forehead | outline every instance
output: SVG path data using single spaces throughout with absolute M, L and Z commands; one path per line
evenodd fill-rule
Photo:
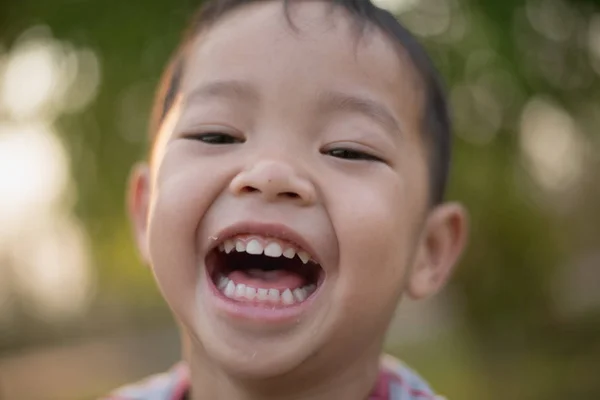
M 291 2 L 287 19 L 281 1 L 265 1 L 243 6 L 231 12 L 211 26 L 198 34 L 187 50 L 187 60 L 181 90 L 185 97 L 202 86 L 213 82 L 226 81 L 246 82 L 258 89 L 277 87 L 280 93 L 286 93 L 286 88 L 299 95 L 316 96 L 318 91 L 349 92 L 384 102 L 398 113 L 402 120 L 419 113 L 421 101 L 418 75 L 402 48 L 377 28 L 369 24 L 360 27 L 356 25 L 357 21 L 339 6 L 333 6 L 322 1 Z

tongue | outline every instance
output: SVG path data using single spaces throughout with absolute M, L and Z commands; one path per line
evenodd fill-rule
M 277 289 L 281 291 L 288 289 L 293 290 L 306 285 L 305 279 L 296 273 L 283 269 L 268 271 L 257 269 L 250 269 L 248 270 L 236 270 L 231 272 L 228 277 L 236 284 L 242 284 L 259 289 L 261 288 L 270 289 Z

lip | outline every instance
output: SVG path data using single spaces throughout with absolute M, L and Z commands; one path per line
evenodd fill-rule
M 202 283 L 204 301 L 212 305 L 219 314 L 235 320 L 259 323 L 266 323 L 270 325 L 284 325 L 297 322 L 301 316 L 307 313 L 320 294 L 326 280 L 324 274 L 315 292 L 303 302 L 292 305 L 279 306 L 237 301 L 227 297 L 215 286 L 209 270 L 205 267 L 205 278 Z M 319 263 L 322 267 L 319 255 L 309 243 L 298 233 L 286 225 L 273 223 L 264 223 L 249 221 L 243 221 L 229 226 L 210 237 L 211 243 L 206 253 L 207 257 L 216 248 L 226 240 L 236 236 L 245 234 L 276 238 L 290 243 L 307 252 L 315 262 Z
M 323 267 L 319 254 L 315 250 L 302 236 L 291 228 L 283 224 L 263 223 L 247 221 L 232 225 L 222 230 L 215 235 L 210 237 L 212 242 L 206 254 L 208 254 L 226 240 L 238 235 L 246 234 L 253 235 L 253 234 L 283 240 L 295 245 L 309 254 L 314 261 Z

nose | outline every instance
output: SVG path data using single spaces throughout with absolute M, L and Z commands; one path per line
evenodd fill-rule
M 289 164 L 284 162 L 273 160 L 261 160 L 237 175 L 230 183 L 230 189 L 233 194 L 238 196 L 244 194 L 254 194 L 262 196 L 265 200 L 270 201 L 291 200 L 303 205 L 310 205 L 315 201 L 316 195 L 316 191 L 313 185 L 308 178 L 301 176 L 295 168 Z

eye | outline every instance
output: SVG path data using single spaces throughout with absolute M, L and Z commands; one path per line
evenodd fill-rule
M 193 134 L 184 136 L 187 139 L 195 140 L 203 142 L 207 144 L 216 145 L 234 144 L 239 143 L 243 143 L 244 140 L 234 136 L 225 133 L 215 132 L 209 132 L 211 133 Z
M 371 161 L 376 161 L 380 162 L 383 160 L 366 152 L 345 148 L 335 148 L 337 149 L 332 149 L 324 152 L 324 154 L 337 158 L 348 160 Z

